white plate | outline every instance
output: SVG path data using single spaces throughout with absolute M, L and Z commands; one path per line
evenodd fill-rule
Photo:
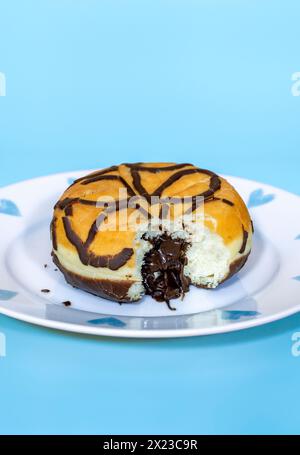
M 264 184 L 235 177 L 227 177 L 248 203 L 255 226 L 253 251 L 246 265 L 239 274 L 215 290 L 203 290 L 192 287 L 183 301 L 174 301 L 177 311 L 171 312 L 164 303 L 159 303 L 147 296 L 140 303 L 120 305 L 73 288 L 65 283 L 64 278 L 52 263 L 50 254 L 51 248 L 49 230 L 53 206 L 67 185 L 86 172 L 76 172 L 53 175 L 26 181 L 0 189 L 0 221 L 1 233 L 0 256 L 0 312 L 11 317 L 47 327 L 88 334 L 139 338 L 193 336 L 226 332 L 253 327 L 285 317 L 300 310 L 300 197 Z M 61 303 L 68 300 L 73 304 L 67 308 Z M 50 289 L 50 293 L 42 293 L 41 289 Z

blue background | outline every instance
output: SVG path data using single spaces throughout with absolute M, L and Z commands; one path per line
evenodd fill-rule
M 54 0 L 34 1 L 0 0 L 0 69 L 7 77 L 7 96 L 0 98 L 0 182 L 2 186 L 16 181 L 50 173 L 100 167 L 124 161 L 188 161 L 225 173 L 263 181 L 300 194 L 299 167 L 299 130 L 300 98 L 291 95 L 291 74 L 300 70 L 299 39 L 299 21 L 300 7 L 298 1 L 176 0 Z M 0 358 L 0 433 L 299 433 L 299 389 L 300 359 L 291 355 L 291 334 L 300 330 L 300 317 L 297 315 L 267 326 L 236 333 L 190 339 L 143 341 L 96 338 L 62 333 L 32 326 L 1 316 L 0 329 L 7 337 L 7 358 Z

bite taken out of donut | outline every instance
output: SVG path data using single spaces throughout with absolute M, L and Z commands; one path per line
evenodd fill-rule
M 90 174 L 75 181 L 64 193 L 55 206 L 51 229 L 53 249 L 52 254 L 54 262 L 64 275 L 69 284 L 99 296 L 119 302 L 131 302 L 140 300 L 147 293 L 157 300 L 168 302 L 172 299 L 184 296 L 190 285 L 213 289 L 239 271 L 246 261 L 251 251 L 253 226 L 247 208 L 239 194 L 226 180 L 212 172 L 189 164 L 161 163 L 137 163 L 114 166 Z

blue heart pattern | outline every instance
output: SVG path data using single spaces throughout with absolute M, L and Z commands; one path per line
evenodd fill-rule
M 240 320 L 240 319 L 245 317 L 247 318 L 251 318 L 255 317 L 260 314 L 259 312 L 255 311 L 246 311 L 233 310 L 229 311 L 222 311 L 222 319 L 227 320 Z
M 1 289 L 0 290 L 0 300 L 9 300 L 16 296 L 18 294 L 17 292 Z
M 13 216 L 21 216 L 20 210 L 19 210 L 17 206 L 13 201 L 6 199 L 0 199 L 0 213 L 1 213 Z
M 126 326 L 126 323 L 125 323 L 119 319 L 112 317 L 107 317 L 98 319 L 90 320 L 89 319 L 88 323 L 96 325 L 108 325 L 114 327 L 122 327 Z
M 261 189 L 257 189 L 252 192 L 249 197 L 248 203 L 248 207 L 251 208 L 266 204 L 274 200 L 275 196 L 274 194 L 264 194 L 264 191 Z

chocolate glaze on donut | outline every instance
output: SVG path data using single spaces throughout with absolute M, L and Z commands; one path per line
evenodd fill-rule
M 110 204 L 104 201 L 84 199 L 79 197 L 68 198 L 58 201 L 55 207 L 63 211 L 62 221 L 66 237 L 75 248 L 82 263 L 94 267 L 104 267 L 113 270 L 117 270 L 125 265 L 134 254 L 133 248 L 124 248 L 115 255 L 96 255 L 90 250 L 100 225 L 110 214 L 127 208 L 129 199 L 135 197 L 135 209 L 140 211 L 150 219 L 151 215 L 138 204 L 140 196 L 151 202 L 151 196 L 160 197 L 160 220 L 165 217 L 169 208 L 162 195 L 167 188 L 183 177 L 197 173 L 201 173 L 209 176 L 207 188 L 201 193 L 190 196 L 191 206 L 186 213 L 195 211 L 199 202 L 199 196 L 203 198 L 204 203 L 210 203 L 214 201 L 220 201 L 229 206 L 234 206 L 233 202 L 227 199 L 218 197 L 214 194 L 221 189 L 221 180 L 219 176 L 209 170 L 192 167 L 192 165 L 187 163 L 156 167 L 147 166 L 143 163 L 126 164 L 129 171 L 129 179 L 116 174 L 119 170 L 119 166 L 112 166 L 76 180 L 72 185 L 79 184 L 84 186 L 105 180 L 114 180 L 120 183 L 127 190 L 129 198 L 122 200 L 116 200 L 114 204 Z M 152 248 L 145 256 L 142 271 L 143 283 L 147 293 L 159 301 L 165 301 L 169 304 L 170 300 L 184 295 L 189 290 L 190 280 L 184 276 L 184 267 L 186 263 L 186 252 L 188 245 L 183 239 L 173 239 L 165 233 L 161 233 L 158 237 L 151 239 L 147 238 L 152 244 Z M 69 272 L 62 267 L 54 253 L 57 249 L 57 220 L 54 216 L 51 226 L 54 262 L 64 274 L 68 282 L 73 285 L 107 298 L 121 302 L 128 300 L 127 293 L 132 283 L 127 283 L 120 281 L 115 285 L 108 280 L 103 280 L 99 283 Z M 72 227 L 73 208 L 74 204 L 79 204 L 103 208 L 102 213 L 91 223 L 86 240 L 82 240 Z M 156 174 L 162 172 L 170 172 L 174 171 L 150 194 L 142 184 L 142 174 L 147 172 Z M 242 223 L 243 236 L 240 254 L 245 252 L 249 235 Z M 234 272 L 242 266 L 248 257 L 239 259 L 234 268 Z M 179 203 L 184 202 L 184 197 L 172 198 L 172 203 Z
M 75 183 L 79 183 L 85 185 L 103 180 L 116 180 L 122 183 L 127 190 L 130 196 L 143 197 L 150 201 L 152 196 L 157 196 L 161 197 L 163 191 L 179 179 L 187 175 L 198 173 L 202 173 L 210 176 L 209 188 L 203 192 L 191 197 L 192 204 L 187 213 L 196 210 L 198 197 L 203 197 L 205 203 L 220 199 L 213 194 L 221 188 L 221 180 L 216 174 L 208 170 L 199 168 L 185 169 L 181 169 L 192 165 L 186 163 L 167 166 L 158 168 L 156 167 L 148 167 L 139 162 L 134 164 L 125 164 L 130 170 L 133 188 L 123 177 L 116 175 L 111 175 L 110 173 L 118 170 L 118 166 L 113 166 L 76 180 L 71 186 Z M 68 239 L 77 249 L 81 262 L 85 265 L 90 265 L 94 267 L 106 267 L 112 270 L 116 270 L 124 265 L 131 257 L 134 251 L 120 251 L 118 254 L 110 256 L 100 256 L 96 257 L 89 249 L 97 233 L 99 226 L 107 217 L 110 213 L 124 209 L 127 207 L 128 200 L 118 201 L 112 206 L 103 201 L 104 210 L 91 226 L 86 242 L 82 241 L 73 230 L 70 219 L 74 213 L 72 208 L 74 204 L 81 204 L 101 207 L 101 201 L 86 200 L 79 198 L 65 198 L 57 203 L 55 208 L 59 208 L 65 212 L 63 219 L 64 228 Z M 164 171 L 176 171 L 151 194 L 149 194 L 142 184 L 140 172 L 158 173 Z M 54 249 L 57 250 L 56 231 L 56 224 L 54 219 L 51 226 L 51 229 Z M 136 209 L 151 217 L 149 213 L 144 213 L 146 211 L 137 204 Z M 226 199 L 221 199 L 226 205 L 234 205 L 232 202 Z M 184 198 L 177 198 L 178 202 L 182 202 Z M 175 198 L 172 198 L 172 203 L 176 203 Z

